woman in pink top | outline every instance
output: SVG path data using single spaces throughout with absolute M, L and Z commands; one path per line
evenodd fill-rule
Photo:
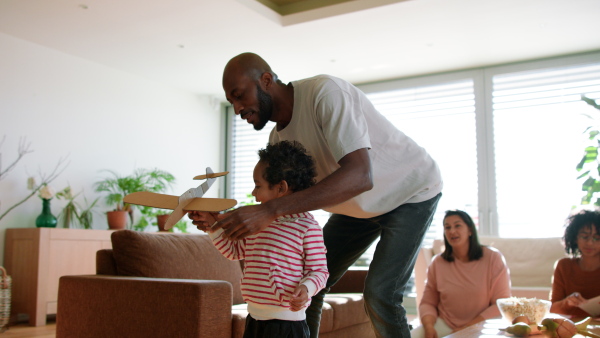
M 422 325 L 411 332 L 411 337 L 439 338 L 486 319 L 500 316 L 496 303 L 496 299 L 510 297 L 510 276 L 504 258 L 500 252 L 494 248 L 482 246 L 479 242 L 474 222 L 468 214 L 459 210 L 446 211 L 444 219 L 444 235 L 445 251 L 434 257 L 428 269 L 426 287 L 419 307 L 420 319 Z

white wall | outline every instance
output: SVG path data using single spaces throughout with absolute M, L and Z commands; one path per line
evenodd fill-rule
M 51 172 L 61 157 L 69 157 L 67 169 L 50 185 L 59 191 L 69 184 L 76 193 L 82 191 L 89 201 L 100 195 L 94 192 L 94 183 L 105 176 L 104 169 L 113 170 L 126 176 L 138 168 L 157 168 L 171 172 L 178 179 L 172 193 L 178 195 L 201 182 L 191 180 L 193 176 L 204 173 L 205 167 L 210 166 L 216 171 L 222 170 L 221 141 L 222 122 L 220 108 L 213 98 L 184 91 L 157 83 L 0 33 L 0 139 L 6 138 L 0 149 L 2 167 L 6 168 L 16 157 L 19 138 L 26 138 L 34 152 L 25 156 L 15 169 L 0 181 L 0 214 L 28 194 L 26 183 L 28 177 Z M 41 211 L 42 200 L 35 196 L 0 220 L 0 242 L 4 248 L 5 228 L 35 228 L 35 220 Z M 107 229 L 104 212 L 110 210 L 102 201 L 94 222 L 94 229 Z M 56 217 L 65 203 L 54 198 L 51 209 Z M 216 198 L 218 189 L 216 183 L 208 194 Z M 0 251 L 0 262 L 3 262 L 4 250 Z M 81 196 L 77 201 L 83 203 Z

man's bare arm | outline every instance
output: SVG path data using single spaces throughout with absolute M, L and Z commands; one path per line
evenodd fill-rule
M 312 187 L 289 195 L 271 200 L 263 204 L 243 207 L 229 213 L 220 215 L 220 220 L 214 225 L 213 229 L 221 228 L 225 229 L 224 235 L 234 240 L 240 239 L 262 230 L 278 217 L 284 215 L 309 211 L 334 206 L 371 189 L 373 185 L 371 164 L 367 148 L 363 148 L 348 154 L 339 161 L 340 168 L 330 175 Z

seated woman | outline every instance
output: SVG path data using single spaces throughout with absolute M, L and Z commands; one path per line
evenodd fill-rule
M 550 299 L 552 303 L 551 312 L 576 317 L 585 317 L 590 316 L 578 306 L 589 299 L 600 295 L 600 212 L 594 211 L 583 211 L 569 217 L 563 238 L 566 252 L 572 257 L 560 259 L 556 265 L 553 278 L 551 295 Z
M 444 227 L 444 239 L 445 247 L 444 252 L 435 256 L 428 268 L 426 286 L 419 308 L 421 326 L 411 331 L 411 338 L 435 338 L 442 337 L 486 319 L 500 316 L 496 303 L 496 299 L 510 297 L 510 275 L 503 256 L 497 249 L 482 246 L 479 242 L 474 222 L 466 212 L 458 210 L 446 211 L 443 223 Z

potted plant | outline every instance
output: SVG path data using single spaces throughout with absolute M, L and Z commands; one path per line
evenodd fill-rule
M 114 171 L 106 170 L 111 175 L 95 184 L 97 192 L 104 192 L 108 193 L 105 200 L 107 204 L 114 205 L 113 211 L 107 212 L 107 216 L 110 229 L 121 229 L 126 227 L 127 219 L 128 214 L 132 228 L 139 230 L 143 230 L 148 223 L 144 209 L 140 209 L 143 216 L 138 224 L 134 225 L 134 215 L 132 206 L 123 202 L 124 197 L 129 194 L 135 192 L 147 191 L 157 193 L 164 193 L 171 185 L 175 180 L 174 176 L 167 172 L 157 169 L 136 169 L 132 175 L 128 176 L 121 176 Z
M 170 214 L 162 209 L 152 207 L 142 206 L 137 206 L 141 214 L 140 220 L 135 224 L 133 228 L 138 231 L 144 231 L 147 226 L 154 225 L 159 227 L 159 231 L 167 231 L 164 229 L 164 225 Z
M 167 210 L 150 207 L 141 206 L 137 206 L 142 216 L 139 221 L 135 224 L 133 228 L 138 231 L 144 231 L 147 226 L 154 226 L 158 227 L 158 232 L 174 232 L 174 229 L 178 229 L 181 233 L 187 233 L 188 223 L 183 219 L 177 222 L 171 229 L 167 230 L 165 228 L 165 224 L 171 213 Z
M 600 199 L 597 195 L 600 190 L 600 159 L 598 155 L 600 147 L 600 124 L 598 116 L 587 115 L 592 122 L 584 132 L 590 142 L 585 148 L 582 158 L 576 168 L 578 172 L 582 172 L 577 178 L 582 181 L 582 191 L 585 193 L 580 201 L 581 205 L 592 205 L 596 207 L 600 207 Z M 582 95 L 581 99 L 589 105 L 598 110 L 600 114 L 600 106 L 594 100 Z
M 66 188 L 56 194 L 57 199 L 66 199 L 67 203 L 63 208 L 59 216 L 60 221 L 64 228 L 71 228 L 71 225 L 78 223 L 80 227 L 91 230 L 93 222 L 93 210 L 99 198 L 96 198 L 90 205 L 84 195 L 86 206 L 84 209 L 79 203 L 75 202 L 75 198 L 80 194 L 73 195 L 70 185 L 66 187 Z

